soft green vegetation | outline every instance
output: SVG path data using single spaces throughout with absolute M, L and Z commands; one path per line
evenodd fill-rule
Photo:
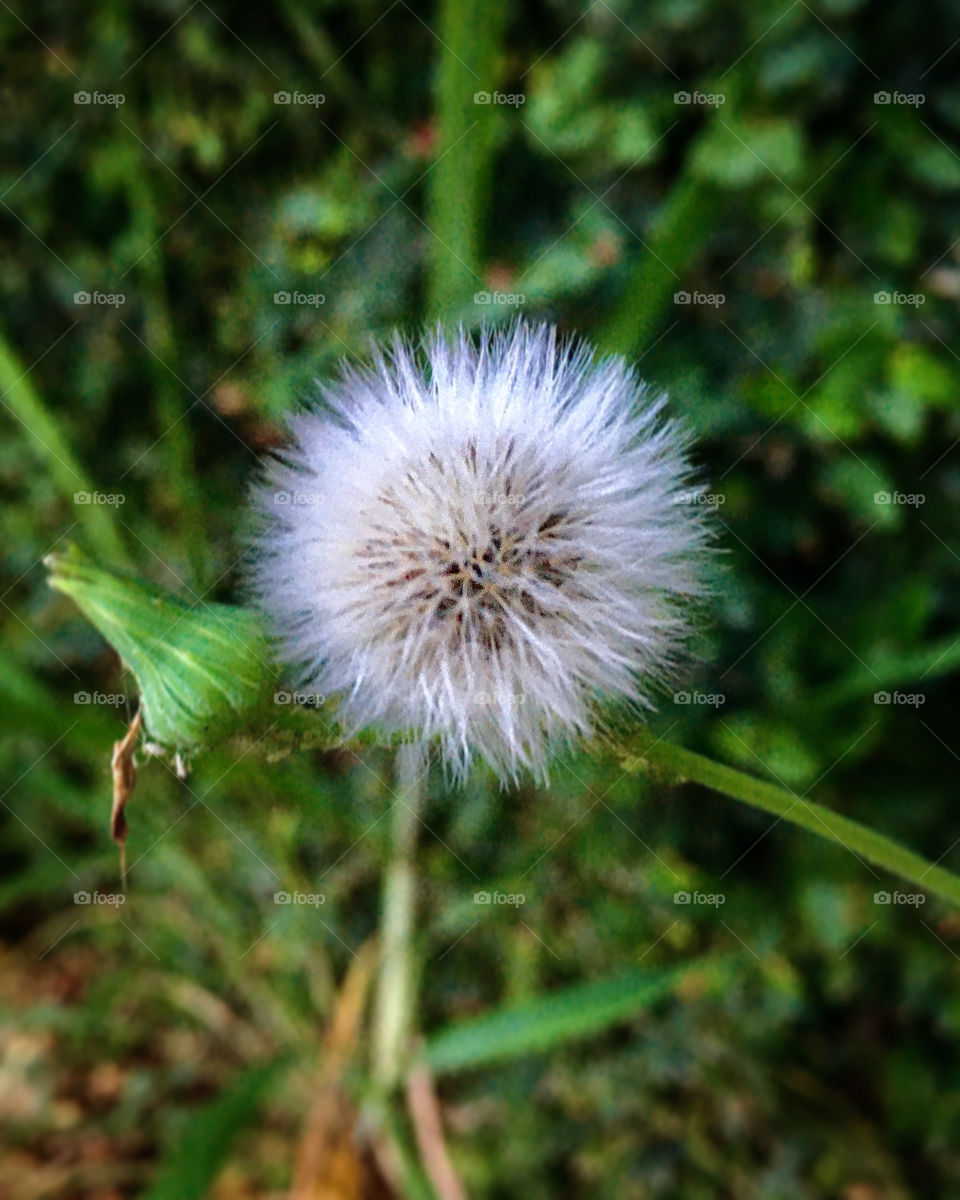
M 85 9 L 40 0 L 0 13 L 8 61 L 0 200 L 6 267 L 0 282 L 0 473 L 4 502 L 0 890 L 0 1193 L 23 1197 L 284 1196 L 313 1113 L 362 1114 L 368 1142 L 387 1150 L 405 1195 L 430 1197 L 408 1104 L 370 1089 L 372 982 L 394 786 L 390 749 L 341 745 L 329 716 L 264 697 L 260 632 L 240 611 L 245 493 L 286 412 L 341 355 L 428 320 L 508 320 L 506 296 L 633 359 L 692 426 L 725 551 L 690 671 L 635 740 L 587 748 L 558 764 L 549 791 L 501 792 L 483 770 L 460 792 L 431 779 L 416 850 L 417 1058 L 434 1072 L 451 1158 L 471 1197 L 883 1198 L 949 1196 L 960 1188 L 958 835 L 955 827 L 960 459 L 957 212 L 960 183 L 960 95 L 954 18 L 904 5 L 675 2 L 526 8 L 497 3 L 216 5 L 97 3 Z M 112 744 L 123 736 L 136 692 L 135 671 L 157 736 L 189 716 L 187 778 L 169 756 L 141 757 L 128 816 L 126 900 L 109 831 Z M 143 616 L 99 569 L 146 581 Z M 198 680 L 211 706 L 183 713 L 176 672 Z M 124 95 L 123 104 L 73 102 L 78 91 Z M 323 103 L 274 103 L 275 93 L 324 94 Z M 476 92 L 523 96 L 523 104 L 474 103 Z M 723 104 L 674 102 L 676 92 L 723 97 Z M 53 590 L 41 562 L 53 552 L 61 568 Z M 163 650 L 143 657 L 155 625 Z

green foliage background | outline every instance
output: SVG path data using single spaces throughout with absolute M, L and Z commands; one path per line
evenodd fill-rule
M 218 3 L 38 0 L 0 12 L 5 59 L 0 194 L 0 485 L 3 494 L 0 1066 L 11 1096 L 0 1184 L 16 1196 L 137 1196 L 157 1177 L 168 1195 L 204 1195 L 208 1178 L 172 1177 L 182 1136 L 206 1112 L 221 1195 L 280 1195 L 287 1184 L 324 1029 L 346 970 L 376 928 L 392 781 L 386 752 L 308 754 L 271 762 L 251 741 L 197 755 L 184 782 L 160 758 L 142 765 L 131 816 L 129 900 L 120 910 L 74 905 L 74 891 L 116 891 L 116 853 L 107 833 L 110 749 L 129 713 L 74 701 L 75 692 L 131 692 L 115 655 L 65 597 L 48 589 L 40 559 L 69 538 L 106 566 L 131 569 L 199 605 L 237 599 L 245 492 L 287 409 L 343 355 L 430 320 L 505 320 L 515 309 L 474 299 L 481 292 L 523 296 L 522 309 L 631 357 L 693 427 L 726 547 L 716 605 L 685 689 L 725 697 L 721 707 L 663 701 L 656 732 L 817 799 L 958 870 L 955 808 L 958 635 L 960 86 L 955 8 L 894 3 L 534 3 Z M 419 849 L 420 1026 L 432 1046 L 453 1156 L 472 1197 L 897 1198 L 960 1195 L 959 918 L 941 903 L 878 906 L 873 893 L 898 888 L 845 851 L 710 793 L 649 783 L 589 754 L 560 765 L 549 791 L 502 792 L 480 771 L 462 793 L 433 785 Z M 525 894 L 523 908 L 475 906 L 478 889 Z M 325 893 L 323 908 L 274 905 L 277 890 Z M 725 894 L 723 908 L 674 904 L 678 889 Z M 451 1045 L 450 1026 L 482 1012 L 494 1023 Z M 75 503 L 75 492 L 123 493 L 121 507 Z M 319 306 L 275 304 L 275 292 L 323 293 Z M 124 94 L 122 106 L 74 103 L 79 91 Z M 123 294 L 122 306 L 74 303 L 81 291 Z M 922 706 L 874 703 L 876 691 L 923 695 Z M 321 106 L 274 103 L 281 91 L 324 95 Z M 523 95 L 523 105 L 474 103 L 477 91 Z M 497 1010 L 516 1003 L 528 1024 L 497 1025 Z M 924 496 L 922 506 L 876 502 L 878 492 Z M 676 292 L 724 296 L 721 304 L 675 303 Z M 559 1015 L 540 995 L 575 988 Z M 876 93 L 923 96 L 923 103 L 877 103 Z M 675 93 L 695 91 L 724 103 L 676 103 Z M 878 303 L 877 292 L 923 297 L 922 303 Z

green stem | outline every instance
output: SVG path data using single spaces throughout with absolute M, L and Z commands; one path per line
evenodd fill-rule
M 391 859 L 385 876 L 381 925 L 381 950 L 374 1032 L 374 1076 L 384 1091 L 392 1091 L 402 1077 L 412 1033 L 415 977 L 414 955 L 412 947 L 415 901 L 415 880 L 414 857 L 418 819 L 426 794 L 426 764 L 421 747 L 403 744 L 396 752 L 396 796 L 392 811 L 392 842 Z
M 494 151 L 504 114 L 494 106 L 474 103 L 475 93 L 495 91 L 501 71 L 501 42 L 508 11 L 505 0 L 442 0 L 439 10 L 439 41 L 434 90 L 437 130 L 437 157 L 428 177 L 428 224 L 432 234 L 427 309 L 428 318 L 449 320 L 465 313 L 483 313 L 472 308 L 473 295 L 483 289 L 483 243 Z
M 651 731 L 643 730 L 632 740 L 628 756 L 625 748 L 623 764 L 628 771 L 649 768 L 654 775 L 666 777 L 673 782 L 694 782 L 775 815 L 846 848 L 857 856 L 894 873 L 929 892 L 960 906 L 960 877 L 930 862 L 888 838 L 819 804 L 690 751 L 658 739 Z

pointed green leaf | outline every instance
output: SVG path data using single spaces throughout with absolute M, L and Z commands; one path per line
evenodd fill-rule
M 51 586 L 70 596 L 134 673 L 140 689 L 143 720 L 150 737 L 163 745 L 179 749 L 211 744 L 248 724 L 270 690 L 273 675 L 266 636 L 257 613 L 244 607 L 187 601 L 155 585 L 103 570 L 73 546 L 48 558 Z

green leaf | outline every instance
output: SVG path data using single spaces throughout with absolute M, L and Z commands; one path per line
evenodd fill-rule
M 667 970 L 633 969 L 609 980 L 579 985 L 507 1007 L 446 1028 L 429 1040 L 423 1052 L 424 1061 L 436 1072 L 478 1067 L 543 1051 L 561 1044 L 596 1033 L 632 1017 L 684 985 L 691 987 L 718 983 L 727 959 L 719 959 Z
M 694 151 L 692 167 L 698 177 L 724 187 L 743 188 L 757 183 L 787 181 L 798 179 L 805 163 L 806 153 L 801 127 L 793 121 L 777 119 L 760 119 L 738 120 L 732 116 L 712 123 Z
M 238 606 L 186 601 L 152 584 L 103 570 L 74 546 L 47 558 L 51 586 L 70 596 L 133 671 L 140 689 L 143 720 L 150 737 L 165 746 L 181 749 L 210 744 L 234 732 L 249 721 L 264 698 L 272 680 L 268 644 L 257 613 Z
M 226 1088 L 214 1102 L 199 1113 L 192 1115 L 180 1141 L 176 1143 L 162 1163 L 153 1184 L 144 1194 L 144 1200 L 200 1200 L 205 1197 L 223 1166 L 238 1135 L 253 1124 L 268 1092 L 287 1063 L 282 1060 L 248 1071 Z

